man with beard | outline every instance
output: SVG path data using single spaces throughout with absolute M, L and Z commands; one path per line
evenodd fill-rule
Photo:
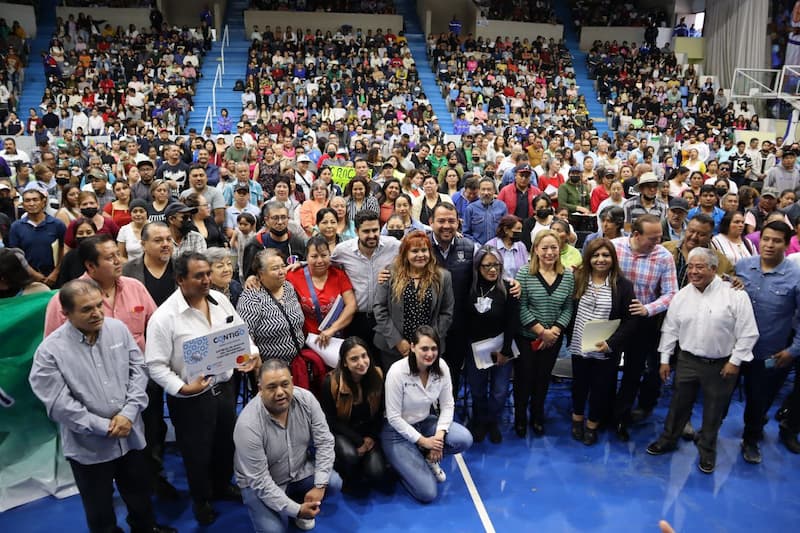
M 245 278 L 254 273 L 252 266 L 254 258 L 261 249 L 274 248 L 280 251 L 283 256 L 289 259 L 290 264 L 305 259 L 306 250 L 304 235 L 296 235 L 289 232 L 288 227 L 289 217 L 287 208 L 275 201 L 269 201 L 262 208 L 262 216 L 265 227 L 245 248 L 243 257 L 244 273 Z
M 209 163 L 209 152 L 204 148 L 200 148 L 197 152 L 197 162 L 206 172 L 208 186 L 216 187 L 220 180 L 219 166 Z
M 152 202 L 152 198 L 150 189 L 154 178 L 155 170 L 153 162 L 148 159 L 137 162 L 137 168 L 140 174 L 140 180 L 137 182 L 131 185 L 131 199 L 140 199 L 148 202 Z

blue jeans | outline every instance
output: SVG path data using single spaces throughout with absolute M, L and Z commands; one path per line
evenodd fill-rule
M 509 386 L 513 365 L 511 361 L 501 366 L 496 365 L 482 370 L 475 366 L 474 358 L 469 353 L 465 359 L 466 372 L 472 398 L 472 406 L 473 420 L 478 423 L 499 423 L 501 414 L 509 395 Z
M 414 443 L 410 442 L 398 432 L 387 422 L 382 430 L 381 441 L 386 458 L 399 475 L 401 482 L 413 497 L 423 503 L 429 503 L 437 497 L 437 482 L 426 462 L 425 458 L 419 447 Z M 471 434 L 467 429 L 453 421 L 445 438 L 444 454 L 450 455 L 459 453 L 469 448 L 473 442 Z M 438 417 L 431 415 L 424 420 L 411 425 L 425 437 L 435 435 Z
M 243 488 L 241 491 L 244 503 L 247 507 L 254 531 L 258 533 L 282 533 L 288 531 L 288 524 L 289 516 L 275 511 L 266 506 L 251 488 Z M 314 487 L 314 475 L 305 478 L 288 484 L 285 493 L 292 499 L 298 502 L 302 502 L 305 494 Z M 341 491 L 342 481 L 336 472 L 332 471 L 325 494 L 326 498 Z

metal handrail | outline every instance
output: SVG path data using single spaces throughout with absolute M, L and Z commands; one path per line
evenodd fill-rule
M 206 127 L 210 126 L 213 119 L 212 114 L 212 108 L 208 106 L 205 116 L 203 126 L 201 131 L 204 132 L 206 131 Z M 213 130 L 213 125 L 212 128 Z
M 215 74 L 214 80 L 212 86 L 212 108 L 214 118 L 217 114 L 216 109 L 216 92 L 217 86 L 222 87 L 222 78 L 223 72 L 220 64 L 219 66 L 218 64 Z
M 226 73 L 225 72 L 225 50 L 226 46 L 229 46 L 229 29 L 227 24 L 224 29 L 223 34 L 221 41 L 220 56 L 220 61 L 222 68 L 222 74 Z

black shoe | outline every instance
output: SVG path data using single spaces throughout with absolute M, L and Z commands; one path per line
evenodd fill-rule
M 789 430 L 784 428 L 780 428 L 779 436 L 780 440 L 784 445 L 790 452 L 796 454 L 800 454 L 800 442 L 798 442 L 797 433 L 792 432 Z
M 497 423 L 496 422 L 489 424 L 488 435 L 489 441 L 493 443 L 493 444 L 497 444 L 501 443 L 503 439 L 502 434 Z
M 193 503 L 192 510 L 196 520 L 201 525 L 210 525 L 217 519 L 217 515 L 210 503 L 211 502 Z
M 154 493 L 159 500 L 166 501 L 177 501 L 179 498 L 179 492 L 165 477 L 158 475 L 154 484 Z
M 686 441 L 693 441 L 697 438 L 697 433 L 694 429 L 690 421 L 687 422 L 682 431 L 681 437 Z
M 618 439 L 623 442 L 627 442 L 630 441 L 630 435 L 628 431 L 627 426 L 623 423 L 619 423 L 621 424 L 617 424 L 615 429 Z
M 214 500 L 221 500 L 232 501 L 236 502 L 243 503 L 241 492 L 238 486 L 229 484 L 222 488 L 214 491 L 212 498 Z
M 743 441 L 741 446 L 743 459 L 748 463 L 753 464 L 760 464 L 762 461 L 762 456 L 759 447 L 757 443 L 747 442 Z
M 597 443 L 598 439 L 598 434 L 597 428 L 593 429 L 586 426 L 584 433 L 583 443 L 587 446 L 591 446 Z
M 635 424 L 641 423 L 647 419 L 651 414 L 653 410 L 647 410 L 640 408 L 636 408 L 631 411 L 631 421 Z
M 571 427 L 571 434 L 573 439 L 577 441 L 582 442 L 584 439 L 585 432 L 584 431 L 584 421 L 577 421 L 573 420 Z
M 774 416 L 775 420 L 779 422 L 780 422 L 788 418 L 789 413 L 789 409 L 785 407 L 781 407 L 781 408 L 777 410 Z
M 543 424 L 537 422 L 533 422 L 531 425 L 533 432 L 536 436 L 542 436 L 545 434 L 545 430 Z
M 487 434 L 488 430 L 486 424 L 479 422 L 475 422 L 470 429 L 475 443 L 479 443 L 483 441 Z
M 714 472 L 715 466 L 715 458 L 709 455 L 701 454 L 698 464 L 698 469 L 702 472 L 706 474 L 710 474 Z
M 516 435 L 521 438 L 525 438 L 527 433 L 527 424 L 523 422 L 519 422 L 515 423 L 514 428 Z
M 649 445 L 646 449 L 647 453 L 655 456 L 664 454 L 672 452 L 676 450 L 677 446 L 661 440 L 657 440 Z

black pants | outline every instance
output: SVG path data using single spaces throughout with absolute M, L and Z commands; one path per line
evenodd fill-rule
M 335 464 L 334 469 L 341 474 L 346 481 L 357 481 L 362 479 L 371 484 L 377 485 L 385 481 L 386 471 L 386 462 L 381 449 L 380 443 L 376 442 L 371 451 L 360 457 L 357 453 L 357 446 L 351 439 L 339 433 L 334 433 L 335 443 Z
M 552 347 L 542 350 L 535 351 L 531 350 L 529 339 L 522 339 L 517 343 L 521 354 L 514 361 L 514 384 L 513 389 L 515 412 L 515 424 L 525 424 L 528 420 L 526 413 L 530 408 L 530 419 L 536 423 L 544 424 L 544 407 L 554 365 L 563 339 L 561 335 Z
M 453 392 L 454 398 L 458 398 L 460 389 L 461 379 L 463 371 L 465 355 L 472 352 L 471 347 L 467 339 L 469 338 L 468 332 L 457 326 L 454 326 L 450 328 L 446 337 L 445 350 L 443 357 L 447 363 L 451 374 L 451 378 L 453 386 Z
M 163 466 L 164 444 L 167 431 L 167 426 L 164 420 L 164 389 L 153 381 L 148 379 L 146 391 L 148 396 L 148 405 L 142 413 L 146 442 L 144 453 L 154 480 L 158 476 L 163 475 Z
M 370 354 L 374 357 L 378 353 L 373 341 L 375 334 L 375 329 L 376 323 L 373 313 L 356 312 L 350 324 L 347 328 L 347 335 L 359 337 L 366 342 L 370 350 Z
M 235 390 L 233 379 L 215 386 L 201 395 L 188 398 L 167 397 L 167 402 L 175 430 L 177 443 L 182 455 L 192 500 L 196 503 L 206 502 L 212 499 L 214 492 L 222 489 L 230 484 L 233 473 L 233 456 L 234 452 L 233 433 L 236 415 L 235 410 Z
M 572 392 L 573 414 L 583 416 L 585 411 L 585 407 L 588 399 L 589 405 L 588 419 L 593 422 L 601 422 L 606 420 L 613 410 L 613 401 L 616 387 L 617 370 L 620 358 L 613 356 L 603 360 L 578 356 L 573 354 L 571 359 L 573 374 Z
M 682 351 L 678 354 L 678 362 L 675 375 L 675 387 L 661 439 L 673 446 L 677 442 L 691 416 L 693 407 L 700 389 L 703 394 L 703 419 L 697 442 L 699 449 L 703 452 L 715 456 L 718 432 L 729 407 L 731 396 L 737 381 L 735 377 L 723 378 L 720 373 L 728 359 L 707 360 Z
M 662 320 L 662 315 L 654 317 L 647 317 L 639 318 L 624 355 L 623 375 L 616 400 L 615 413 L 615 418 L 618 423 L 628 423 L 630 419 L 630 413 L 638 395 L 640 408 L 646 411 L 651 411 L 656 405 L 660 394 L 661 382 L 658 372 L 659 368 L 659 355 L 657 350 L 660 337 L 660 327 Z
M 132 450 L 121 457 L 111 461 L 96 464 L 84 465 L 69 458 L 69 463 L 82 501 L 89 530 L 93 533 L 108 533 L 118 531 L 113 502 L 114 481 L 128 510 L 128 522 L 134 532 L 150 530 L 156 525 L 151 500 L 151 482 L 145 453 L 141 450 Z
M 396 351 L 392 351 L 378 350 L 379 358 L 375 361 L 378 366 L 380 366 L 383 371 L 384 376 L 385 376 L 392 364 L 401 358 Z
M 741 368 L 744 378 L 744 385 L 746 400 L 744 416 L 744 426 L 743 440 L 750 443 L 758 443 L 763 437 L 764 418 L 788 375 L 791 366 L 780 368 L 766 368 L 763 360 L 755 360 L 741 364 Z

